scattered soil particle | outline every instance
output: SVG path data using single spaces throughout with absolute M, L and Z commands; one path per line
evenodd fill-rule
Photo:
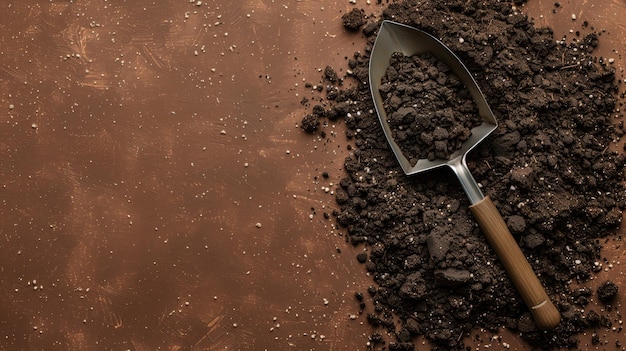
M 363 9 L 353 8 L 352 10 L 342 16 L 342 23 L 345 28 L 352 31 L 356 31 L 357 30 L 366 23 L 365 11 Z
M 339 79 L 338 75 L 334 69 L 330 66 L 326 66 L 324 70 L 324 76 L 329 82 L 334 83 L 338 81 Z
M 375 303 L 364 311 L 370 324 L 397 335 L 397 340 L 387 345 L 389 349 L 414 349 L 411 340 L 418 336 L 426 337 L 436 349 L 464 349 L 463 338 L 477 328 L 495 332 L 503 327 L 524 338 L 534 350 L 576 347 L 580 333 L 592 334 L 611 323 L 606 311 L 590 311 L 591 289 L 584 287 L 591 276 L 602 269 L 602 238 L 618 229 L 626 203 L 624 183 L 624 155 L 610 151 L 609 145 L 624 133 L 614 125 L 617 87 L 613 68 L 591 56 L 599 38 L 594 33 L 567 43 L 556 41 L 550 28 L 535 28 L 525 15 L 514 10 L 513 5 L 521 5 L 524 1 L 431 1 L 409 0 L 390 3 L 380 18 L 362 26 L 368 44 L 347 61 L 353 83 L 340 86 L 322 75 L 325 96 L 319 99 L 328 119 L 345 121 L 348 137 L 354 146 L 344 164 L 346 174 L 335 193 L 339 209 L 335 214 L 337 223 L 347 231 L 350 244 L 367 247 L 368 256 L 364 264 L 375 283 L 367 290 Z M 468 156 L 468 166 L 485 193 L 491 197 L 562 315 L 560 326 L 550 331 L 540 331 L 481 233 L 468 208 L 469 204 L 455 176 L 445 169 L 409 177 L 404 174 L 389 147 L 376 116 L 368 85 L 369 54 L 381 19 L 398 21 L 421 29 L 439 38 L 461 58 L 478 82 L 499 123 L 497 130 Z M 609 301 L 617 292 L 610 283 L 598 290 L 598 297 Z M 379 332 L 371 335 L 371 344 L 378 348 L 383 341 Z
M 357 254 L 356 258 L 360 263 L 364 263 L 367 262 L 367 257 L 368 259 L 367 253 L 363 252 Z
M 308 114 L 302 119 L 301 124 L 301 128 L 307 132 L 310 133 L 314 133 L 318 128 L 320 124 L 319 117 L 319 116 L 313 113 L 312 114 Z
M 613 301 L 617 295 L 618 291 L 618 286 L 614 283 L 610 281 L 607 281 L 602 284 L 599 287 L 597 291 L 598 297 L 602 303 L 609 303 Z

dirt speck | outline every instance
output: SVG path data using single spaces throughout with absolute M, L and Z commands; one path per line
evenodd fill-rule
M 610 281 L 606 281 L 599 286 L 597 292 L 599 300 L 604 303 L 609 303 L 613 301 L 617 295 L 618 293 L 618 287 L 614 282 Z
M 358 30 L 362 26 L 366 23 L 366 19 L 364 10 L 358 8 L 354 8 L 342 16 L 342 22 L 344 27 L 349 30 L 354 31 Z

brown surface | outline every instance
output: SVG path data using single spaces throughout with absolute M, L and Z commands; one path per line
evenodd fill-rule
M 202 1 L 201 7 L 187 1 L 150 2 L 93 2 L 3 1 L 0 7 L 0 146 L 0 234 L 0 331 L 0 349 L 83 349 L 151 350 L 228 349 L 318 349 L 356 348 L 365 345 L 367 327 L 348 317 L 359 312 L 353 291 L 367 289 L 368 280 L 340 236 L 323 216 L 334 199 L 321 189 L 337 181 L 345 147 L 325 145 L 302 134 L 295 124 L 301 119 L 300 94 L 305 93 L 303 81 L 319 81 L 317 68 L 357 49 L 341 27 L 340 15 L 351 6 L 343 1 L 273 3 L 262 1 Z M 321 179 L 321 171 L 329 171 L 331 179 Z
M 319 82 L 319 67 L 329 64 L 344 68 L 344 57 L 363 47 L 358 36 L 347 35 L 341 27 L 341 15 L 353 7 L 347 1 L 293 2 L 283 5 L 267 1 L 204 1 L 200 4 L 170 0 L 155 5 L 138 2 L 71 2 L 3 1 L 0 7 L 0 219 L 0 350 L 122 349 L 141 350 L 284 349 L 363 350 L 369 329 L 352 295 L 371 283 L 340 234 L 322 214 L 331 212 L 335 201 L 324 189 L 338 182 L 346 151 L 342 127 L 338 124 L 336 142 L 326 143 L 303 134 L 296 128 L 304 110 L 297 102 L 308 93 L 303 82 Z M 622 49 L 626 30 L 621 19 L 625 3 L 614 0 L 599 9 L 586 2 L 582 10 L 567 2 L 553 15 L 554 2 L 532 1 L 527 11 L 546 14 L 537 24 L 572 24 L 571 13 L 577 13 L 574 30 L 586 19 L 597 28 L 606 28 L 600 49 L 615 58 L 615 66 L 625 67 L 623 53 L 610 54 L 614 48 Z M 617 238 L 606 243 L 606 271 L 597 278 L 598 285 L 608 277 L 625 287 L 622 240 Z M 517 350 L 525 347 L 510 335 L 501 339 Z M 325 170 L 331 178 L 320 177 Z

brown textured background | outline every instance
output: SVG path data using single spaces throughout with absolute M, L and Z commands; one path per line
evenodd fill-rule
M 0 350 L 253 350 L 274 349 L 363 350 L 370 330 L 353 296 L 355 291 L 365 291 L 371 282 L 338 231 L 323 215 L 334 209 L 333 189 L 341 177 L 341 165 L 347 153 L 343 127 L 339 122 L 329 142 L 304 135 L 296 126 L 305 111 L 299 99 L 313 96 L 304 83 L 318 83 L 326 63 L 345 71 L 345 57 L 364 47 L 361 36 L 344 33 L 340 16 L 354 6 L 347 1 L 292 1 L 246 0 L 233 2 L 172 0 L 158 1 L 4 1 L 0 5 Z M 538 25 L 554 25 L 556 37 L 573 38 L 585 20 L 602 34 L 598 55 L 613 59 L 623 82 L 626 3 L 618 0 L 600 2 L 566 1 L 556 8 L 553 1 L 533 0 L 525 8 Z M 623 242 L 620 235 L 606 242 L 607 269 L 596 280 L 612 279 L 625 289 Z M 512 349 L 526 349 L 514 335 L 502 335 Z M 357 1 L 369 13 L 379 13 L 380 7 Z M 488 336 L 475 345 L 490 344 Z

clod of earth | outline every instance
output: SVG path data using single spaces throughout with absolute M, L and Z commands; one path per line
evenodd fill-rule
M 602 284 L 599 287 L 597 291 L 598 297 L 603 303 L 609 303 L 613 301 L 617 295 L 618 293 L 618 286 L 614 283 L 610 281 L 607 281 Z
M 349 30 L 355 31 L 357 30 L 366 23 L 365 12 L 363 9 L 353 8 L 352 10 L 342 16 L 342 22 L 344 27 Z

